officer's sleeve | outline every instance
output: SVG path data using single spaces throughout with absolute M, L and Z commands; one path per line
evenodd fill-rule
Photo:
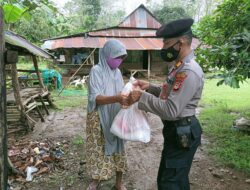
M 152 94 L 157 97 L 159 97 L 161 91 L 161 87 L 154 84 L 149 83 L 151 84 L 149 84 L 149 89 L 146 91 L 151 94 Z
M 200 80 L 198 76 L 194 73 L 191 71 L 185 71 L 185 75 L 186 75 L 183 81 L 175 82 L 174 86 L 170 93 L 167 100 L 163 100 L 152 95 L 146 92 L 143 92 L 139 100 L 138 104 L 138 108 L 142 110 L 156 114 L 164 120 L 175 120 L 182 112 L 185 107 L 189 102 L 197 91 L 198 88 L 200 88 Z

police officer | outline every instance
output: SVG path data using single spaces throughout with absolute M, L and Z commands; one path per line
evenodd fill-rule
M 157 36 L 163 38 L 163 47 L 161 51 L 161 56 L 170 69 L 166 80 L 167 90 L 166 98 L 159 98 L 162 89 L 163 88 L 145 81 L 138 80 L 135 84 L 141 87 L 142 90 L 146 90 L 146 92 L 140 91 L 135 91 L 131 92 L 130 97 L 131 104 L 138 101 L 138 105 L 139 109 L 158 115 L 161 118 L 164 125 L 163 131 L 164 141 L 164 147 L 162 152 L 162 156 L 157 178 L 158 190 L 189 190 L 189 173 L 194 155 L 201 142 L 201 136 L 202 130 L 198 120 L 195 116 L 195 110 L 201 97 L 204 83 L 204 75 L 202 70 L 195 60 L 194 54 L 191 49 L 192 35 L 191 27 L 193 23 L 193 19 L 180 19 L 163 25 L 156 33 Z

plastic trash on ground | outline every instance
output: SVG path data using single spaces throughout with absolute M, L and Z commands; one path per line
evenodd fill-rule
M 39 170 L 35 167 L 30 166 L 32 167 L 27 167 L 26 170 L 27 174 L 26 181 L 32 181 L 33 179 L 32 173 L 34 173 L 38 171 Z
M 125 109 L 124 108 L 119 111 L 112 124 L 111 129 L 111 133 L 112 133 L 122 139 L 130 141 L 138 141 L 146 143 L 150 141 L 150 127 L 147 119 L 146 112 L 138 109 L 138 103 L 136 103 L 132 105 Z M 122 92 L 124 95 L 128 94 L 134 89 L 133 82 L 135 82 L 135 80 L 132 76 L 129 81 L 125 86 Z

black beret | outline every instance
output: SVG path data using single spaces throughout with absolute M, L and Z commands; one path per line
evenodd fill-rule
M 170 38 L 178 37 L 187 34 L 192 34 L 192 32 L 191 27 L 194 22 L 194 20 L 190 18 L 185 18 L 187 19 L 181 19 L 173 21 L 170 22 L 163 25 L 156 31 L 156 35 L 157 37 Z

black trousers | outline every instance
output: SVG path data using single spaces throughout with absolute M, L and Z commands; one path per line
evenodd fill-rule
M 162 152 L 162 156 L 159 169 L 158 174 L 157 180 L 158 190 L 190 190 L 189 177 L 188 177 L 192 163 L 193 158 L 196 151 L 201 142 L 201 135 L 202 131 L 198 120 L 194 116 L 190 121 L 192 137 L 191 145 L 189 149 L 183 149 L 178 146 L 177 140 L 176 127 L 178 127 L 175 122 L 163 121 L 164 125 L 163 131 L 164 141 L 164 148 Z

